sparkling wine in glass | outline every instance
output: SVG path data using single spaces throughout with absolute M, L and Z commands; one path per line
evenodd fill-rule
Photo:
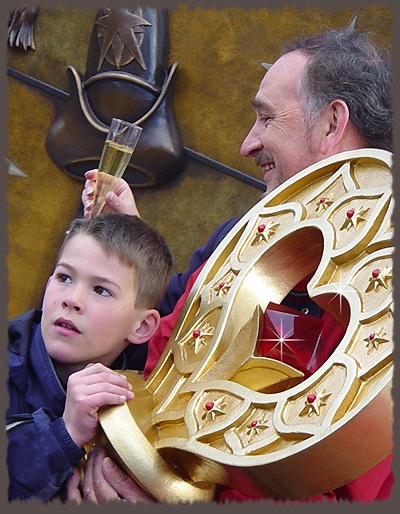
M 104 198 L 107 192 L 113 190 L 117 179 L 122 177 L 134 151 L 143 128 L 136 125 L 117 118 L 113 118 L 105 142 L 99 164 L 98 171 L 97 187 L 95 192 L 93 210 L 92 208 L 91 217 L 95 217 L 103 210 L 105 203 Z

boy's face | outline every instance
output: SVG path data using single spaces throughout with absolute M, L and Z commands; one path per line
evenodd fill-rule
M 43 301 L 42 332 L 47 351 L 57 365 L 70 372 L 78 371 L 91 362 L 100 362 L 108 367 L 128 344 L 134 333 L 141 323 L 141 311 L 134 307 L 137 293 L 136 276 L 132 269 L 113 256 L 107 256 L 100 245 L 91 236 L 78 234 L 67 243 L 53 274 L 49 279 Z

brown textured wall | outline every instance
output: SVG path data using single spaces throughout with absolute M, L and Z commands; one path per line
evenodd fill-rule
M 232 8 L 219 9 L 189 8 L 182 4 L 169 12 L 169 63 L 179 62 L 174 94 L 174 108 L 185 146 L 261 180 L 252 160 L 240 157 L 239 146 L 253 122 L 253 111 L 250 104 L 264 72 L 259 62 L 272 62 L 278 57 L 282 43 L 303 33 L 311 34 L 322 25 L 330 27 L 346 25 L 354 13 L 352 8 L 336 10 L 314 7 L 301 11 L 294 7 L 285 7 L 280 10 Z M 44 144 L 47 132 L 52 124 L 59 100 L 14 78 L 9 78 L 8 145 L 7 157 L 26 173 L 27 177 L 9 175 L 7 199 L 9 248 L 7 257 L 10 317 L 39 305 L 43 290 L 65 230 L 79 208 L 82 183 L 64 174 L 48 157 Z M 156 188 L 135 190 L 141 215 L 165 234 L 174 251 L 176 270 L 184 270 L 191 252 L 205 242 L 212 230 L 225 219 L 246 212 L 259 198 L 262 191 L 188 158 L 182 173 L 170 182 Z M 34 31 L 36 51 L 8 48 L 7 65 L 64 91 L 68 91 L 66 68 L 71 65 L 84 74 L 89 39 L 96 11 L 60 7 L 56 8 L 40 8 Z M 388 8 L 372 5 L 358 10 L 357 28 L 370 32 L 377 44 L 392 49 L 392 14 Z

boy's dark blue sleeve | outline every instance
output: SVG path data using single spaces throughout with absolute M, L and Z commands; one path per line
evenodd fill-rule
M 71 438 L 65 427 L 62 418 L 55 418 L 44 409 L 40 409 L 31 414 L 9 417 L 7 421 L 8 450 L 7 459 L 9 478 L 8 497 L 9 501 L 17 500 L 37 499 L 47 503 L 59 490 L 62 484 L 73 475 L 73 466 L 85 455 L 85 451 L 77 446 Z

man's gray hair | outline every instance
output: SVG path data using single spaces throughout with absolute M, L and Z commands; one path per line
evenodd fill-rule
M 392 76 L 389 54 L 372 43 L 368 36 L 355 29 L 352 24 L 345 28 L 329 30 L 325 33 L 308 38 L 302 37 L 284 47 L 283 54 L 298 50 L 310 57 L 300 84 L 307 127 L 311 129 L 314 121 L 331 101 L 339 99 L 347 104 L 351 121 L 358 130 L 367 147 L 379 148 L 393 151 L 393 115 L 391 94 Z

